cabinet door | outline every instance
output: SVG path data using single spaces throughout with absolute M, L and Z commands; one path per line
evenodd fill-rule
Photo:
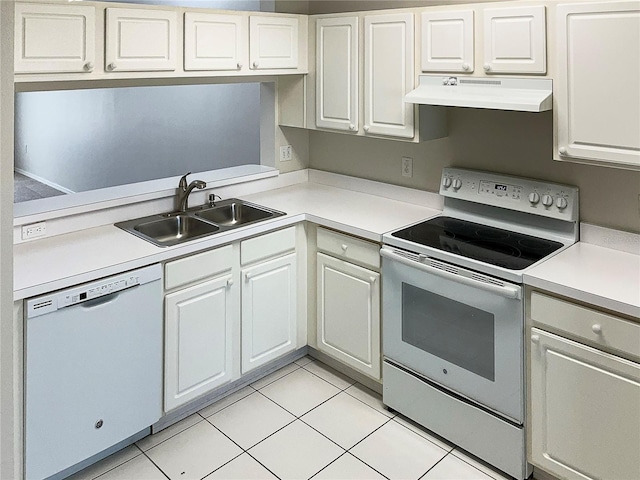
M 245 39 L 247 35 L 246 17 L 235 15 L 223 15 L 187 12 L 184 19 L 184 70 L 241 70 L 244 65 L 247 56 Z
M 275 259 L 242 270 L 242 374 L 250 371 L 296 348 L 296 310 L 297 306 L 296 291 L 297 286 L 296 275 L 296 254 L 294 253 Z
M 488 73 L 521 73 L 542 74 L 546 73 L 546 37 L 545 6 L 528 6 L 526 7 L 486 9 L 484 15 L 484 70 Z
M 105 70 L 109 71 L 174 71 L 177 67 L 177 11 L 117 8 L 106 8 Z
M 375 272 L 323 254 L 317 253 L 317 345 L 319 350 L 326 353 L 359 371 L 376 379 L 380 379 L 380 301 L 379 274 Z
M 165 298 L 165 411 L 171 410 L 231 380 L 232 376 L 232 330 L 239 321 L 239 310 L 238 285 L 235 286 L 230 273 L 207 282 L 169 294 Z
M 530 412 L 531 416 L 531 459 L 533 463 L 560 478 L 577 479 L 640 479 L 640 365 L 537 329 L 532 327 Z
M 410 138 L 414 138 L 414 106 L 404 102 L 404 95 L 414 88 L 414 27 L 412 14 L 368 15 L 364 20 L 365 37 L 364 44 L 365 57 L 364 62 L 364 128 L 365 134 L 383 135 Z
M 320 18 L 316 24 L 317 37 L 316 50 L 317 67 L 316 76 L 316 127 L 357 132 L 358 125 L 358 17 Z
M 290 17 L 258 16 L 250 16 L 250 68 L 255 70 L 270 69 L 285 69 L 290 68 L 294 69 L 298 67 L 298 18 Z
M 554 95 L 557 101 L 557 124 L 558 158 L 562 160 L 571 158 L 591 160 L 634 169 L 640 168 L 640 68 L 640 3 L 635 1 L 570 4 L 557 6 L 557 74 L 554 83 Z
M 421 69 L 425 72 L 462 72 L 471 73 L 474 69 L 474 14 L 473 10 L 425 12 L 421 14 L 421 49 Z
M 14 65 L 15 73 L 43 73 L 90 72 L 94 69 L 95 55 L 95 8 L 91 6 L 84 6 L 25 4 L 17 3 L 15 7 L 15 42 Z

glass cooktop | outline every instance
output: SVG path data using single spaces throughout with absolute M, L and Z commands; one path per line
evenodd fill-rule
M 532 236 L 526 235 L 471 222 L 448 217 L 437 217 L 392 233 L 392 236 L 426 246 L 450 252 L 479 261 L 513 270 L 522 270 L 562 247 L 561 243 Z

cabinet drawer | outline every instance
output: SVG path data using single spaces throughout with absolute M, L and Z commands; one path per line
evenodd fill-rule
M 221 272 L 232 269 L 233 257 L 232 246 L 228 245 L 220 248 L 170 262 L 165 265 L 165 289 L 170 290 L 183 285 L 189 284 L 202 279 L 213 276 Z
M 317 246 L 318 250 L 323 251 L 339 258 L 366 265 L 376 269 L 380 269 L 380 262 L 379 247 L 377 244 L 358 239 L 322 228 L 318 228 L 317 233 Z
M 295 249 L 296 242 L 295 227 L 296 226 L 280 230 L 270 233 L 241 242 L 241 264 L 244 265 L 288 252 Z
M 531 318 L 536 322 L 587 340 L 596 344 L 616 350 L 636 359 L 640 359 L 640 325 L 611 315 L 574 304 L 536 292 L 532 292 L 531 299 Z

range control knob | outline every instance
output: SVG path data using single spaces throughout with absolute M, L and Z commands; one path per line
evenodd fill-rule
M 549 207 L 553 205 L 553 198 L 551 195 L 545 194 L 542 198 L 542 204 L 547 207 Z
M 566 208 L 568 204 L 567 200 L 563 197 L 559 197 L 556 201 L 556 205 L 558 209 L 562 210 Z
M 452 185 L 454 190 L 457 190 L 461 188 L 462 184 L 461 180 L 460 179 L 456 179 L 454 180 Z
M 534 192 L 533 192 L 528 195 L 529 202 L 533 205 L 535 205 L 540 201 L 540 197 L 538 193 Z
M 451 178 L 449 177 L 444 177 L 442 182 L 442 186 L 445 188 L 449 188 L 451 186 L 452 182 Z

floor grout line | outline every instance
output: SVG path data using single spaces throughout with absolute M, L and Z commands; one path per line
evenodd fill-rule
M 168 474 L 158 465 L 143 451 L 142 454 L 159 470 L 167 479 L 171 480 Z

